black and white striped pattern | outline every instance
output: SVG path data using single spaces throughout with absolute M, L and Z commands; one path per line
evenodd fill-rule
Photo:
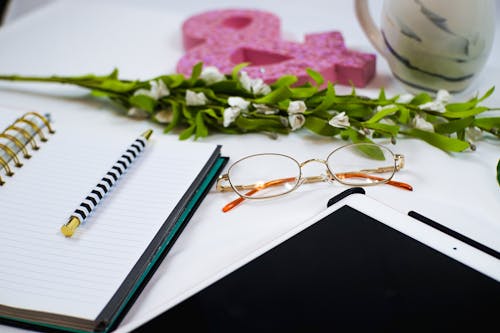
M 115 163 L 111 169 L 106 174 L 72 214 L 75 217 L 79 219 L 80 223 L 83 223 L 93 210 L 117 181 L 120 177 L 133 162 L 142 152 L 146 146 L 147 142 L 146 138 L 141 136 L 134 141 Z

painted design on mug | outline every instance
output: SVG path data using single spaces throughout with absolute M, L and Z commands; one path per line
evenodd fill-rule
M 412 90 L 424 90 L 437 92 L 441 88 L 455 93 L 464 90 L 478 74 L 485 64 L 492 45 L 495 21 L 495 0 L 476 1 L 464 0 L 456 0 L 451 3 L 438 0 L 384 0 L 380 29 L 374 25 L 369 13 L 366 0 L 356 0 L 356 11 L 359 20 L 367 36 L 380 53 L 385 57 L 395 77 Z

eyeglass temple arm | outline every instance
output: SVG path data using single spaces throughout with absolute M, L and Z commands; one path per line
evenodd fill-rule
M 284 178 L 270 181 L 263 184 L 236 185 L 233 187 L 238 190 L 252 190 L 256 189 L 261 190 L 273 186 L 280 185 L 287 182 L 292 182 L 296 181 L 296 177 L 292 177 L 288 178 Z M 222 184 L 223 181 L 228 181 L 228 177 L 226 173 L 217 180 L 216 190 L 220 192 L 227 192 L 234 191 L 232 187 L 227 185 Z M 311 176 L 309 177 L 305 177 L 301 180 L 305 183 L 309 183 L 320 182 L 325 181 L 325 176 Z
M 257 185 L 256 184 L 252 185 L 245 185 L 235 186 L 238 190 L 243 189 L 252 189 L 248 192 L 244 195 L 250 196 L 254 194 L 260 190 L 273 186 L 281 185 L 288 182 L 295 182 L 297 177 L 288 177 L 290 178 L 285 178 L 274 180 L 269 181 L 265 183 Z M 246 199 L 240 196 L 240 197 L 234 200 L 227 204 L 222 208 L 223 212 L 227 212 L 238 205 Z M 233 189 L 229 186 L 230 190 Z M 222 176 L 227 176 L 226 174 Z M 223 191 L 227 191 L 226 189 Z M 219 184 L 216 185 L 219 186 Z

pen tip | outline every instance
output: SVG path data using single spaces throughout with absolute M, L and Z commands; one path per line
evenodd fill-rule
M 143 138 L 144 136 L 148 141 L 151 136 L 153 132 L 153 131 L 154 130 L 150 129 L 146 131 L 142 134 Z

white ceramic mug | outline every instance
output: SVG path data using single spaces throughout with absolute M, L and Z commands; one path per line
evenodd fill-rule
M 358 20 L 367 36 L 373 45 L 387 61 L 394 75 L 409 91 L 429 91 L 434 92 L 440 89 L 445 89 L 451 92 L 458 92 L 464 90 L 483 68 L 492 46 L 495 27 L 495 0 L 384 0 L 380 30 L 371 18 L 366 0 L 355 0 L 355 7 Z

